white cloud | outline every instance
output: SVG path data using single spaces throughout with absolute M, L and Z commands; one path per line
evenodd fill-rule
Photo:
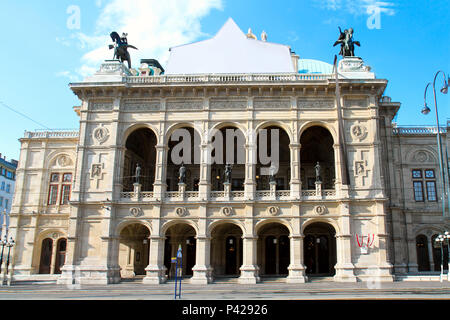
M 168 51 L 170 47 L 192 42 L 204 35 L 201 30 L 200 20 L 207 15 L 214 9 L 222 10 L 222 0 L 136 0 L 132 1 L 126 0 L 110 0 L 109 2 L 103 1 L 97 1 L 97 5 L 102 5 L 102 9 L 96 24 L 96 31 L 92 34 L 78 33 L 74 35 L 79 41 L 80 48 L 88 50 L 81 58 L 81 67 L 76 71 L 85 76 L 93 73 L 105 59 L 112 59 L 113 51 L 108 49 L 108 45 L 112 43 L 109 33 L 116 31 L 120 34 L 124 32 L 128 33 L 128 43 L 135 46 L 140 50 L 130 49 L 132 60 L 132 64 L 135 68 L 141 58 L 156 58 L 164 66 L 169 55 Z
M 352 14 L 359 15 L 363 15 L 368 14 L 368 9 L 376 7 L 381 11 L 379 12 L 389 15 L 395 15 L 396 11 L 392 8 L 396 5 L 392 2 L 386 2 L 375 0 L 314 0 L 319 3 L 321 8 L 324 9 L 336 11 L 339 10 L 344 10 Z

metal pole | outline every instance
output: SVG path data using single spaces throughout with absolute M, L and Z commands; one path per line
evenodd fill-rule
M 180 270 L 180 278 L 179 282 L 180 280 L 179 287 L 179 297 L 181 300 L 181 290 L 182 280 L 183 274 L 183 270 L 182 255 L 180 258 L 180 265 L 181 263 Z
M 177 298 L 177 282 L 178 266 L 178 257 L 176 260 L 175 278 L 175 301 Z
M 443 160 L 442 145 L 441 141 L 440 130 L 438 112 L 437 101 L 435 85 L 438 74 L 442 72 L 444 77 L 444 83 L 445 81 L 445 73 L 442 71 L 438 71 L 435 75 L 433 82 L 433 92 L 435 109 L 436 113 L 437 131 L 438 144 L 439 158 L 439 163 L 441 172 L 443 187 L 443 214 L 444 218 L 446 216 L 445 211 L 445 193 L 447 193 L 448 200 L 448 204 L 450 207 L 450 197 L 449 186 L 447 182 L 446 184 L 445 174 L 445 170 L 443 166 L 444 161 Z
M 440 282 L 444 281 L 443 280 L 443 257 L 444 259 L 443 254 L 443 244 L 444 243 L 440 242 L 441 246 L 441 267 Z

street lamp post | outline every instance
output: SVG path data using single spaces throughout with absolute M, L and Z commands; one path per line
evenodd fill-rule
M 11 236 L 10 239 L 7 243 L 6 245 L 8 248 L 8 252 L 6 264 L 6 275 L 7 285 L 10 286 L 11 282 L 11 277 L 8 277 L 8 271 L 10 260 L 10 252 L 12 247 L 14 246 L 15 242 Z
M 443 156 L 441 139 L 438 112 L 436 94 L 435 85 L 438 74 L 441 73 L 443 74 L 444 84 L 440 91 L 444 94 L 448 94 L 448 82 L 450 82 L 450 77 L 447 83 L 447 80 L 444 71 L 438 71 L 435 75 L 433 83 L 434 102 L 436 114 L 437 132 L 437 139 L 439 158 L 439 163 L 442 182 L 442 205 L 443 217 L 446 217 L 445 210 L 445 190 L 447 187 L 447 196 L 450 196 L 448 188 L 450 187 L 446 183 L 445 174 L 445 170 L 443 166 Z M 422 110 L 421 109 L 422 114 L 427 115 L 431 110 L 427 105 L 426 98 L 427 90 L 431 83 L 428 83 L 425 89 L 424 98 L 424 106 Z M 448 202 L 450 204 L 450 198 Z
M 444 245 L 447 244 L 447 253 L 449 253 L 450 239 L 450 235 L 448 231 L 445 231 L 445 233 L 441 234 L 436 237 L 435 242 L 440 246 L 441 250 L 441 267 L 440 282 L 444 281 L 443 280 L 444 268 L 443 269 L 444 261 L 444 254 L 443 249 L 444 251 Z M 448 271 L 447 274 L 447 281 L 450 281 L 450 261 L 448 261 L 449 265 Z

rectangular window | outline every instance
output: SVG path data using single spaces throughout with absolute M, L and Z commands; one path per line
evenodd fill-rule
M 70 185 L 64 185 L 62 186 L 61 197 L 61 205 L 67 205 L 69 204 L 70 196 L 70 189 L 71 189 Z
M 10 193 L 11 190 L 9 189 L 11 189 L 11 185 L 9 184 L 7 184 L 6 188 L 6 192 L 9 193 Z
M 3 197 L 0 197 L 0 209 L 2 207 L 3 203 Z
M 433 181 L 428 181 L 426 182 L 427 192 L 427 197 L 428 201 L 437 201 L 436 192 L 436 183 Z
M 51 175 L 50 183 L 51 182 L 59 182 L 59 174 L 55 173 Z
M 48 204 L 49 205 L 55 205 L 57 202 L 58 186 L 56 185 L 50 185 L 49 193 Z
M 429 169 L 425 170 L 425 178 L 428 179 L 433 179 L 435 178 L 435 174 L 433 169 Z
M 415 181 L 413 182 L 414 190 L 414 198 L 416 202 L 422 202 L 424 201 L 423 186 L 421 181 Z
M 70 173 L 66 173 L 68 174 L 64 174 L 63 177 L 63 182 L 71 182 L 72 180 L 72 174 Z
M 3 168 L 2 167 L 1 175 L 5 176 L 5 174 L 6 170 Z
M 4 191 L 5 189 L 5 184 L 4 180 L 1 184 L 0 190 Z
M 7 171 L 6 177 L 10 179 L 13 179 L 13 172 L 9 171 Z
M 415 170 L 412 170 L 412 176 L 414 179 L 421 178 L 422 178 L 422 170 L 417 169 L 413 169 Z
M 5 209 L 8 209 L 8 205 L 9 199 L 5 199 Z

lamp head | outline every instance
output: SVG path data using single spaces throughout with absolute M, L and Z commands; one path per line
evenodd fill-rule
M 428 107 L 426 103 L 425 104 L 421 111 L 422 114 L 426 115 L 431 111 L 429 107 Z
M 447 94 L 448 92 L 448 83 L 444 78 L 444 84 L 442 88 L 441 87 L 441 91 L 443 94 Z

